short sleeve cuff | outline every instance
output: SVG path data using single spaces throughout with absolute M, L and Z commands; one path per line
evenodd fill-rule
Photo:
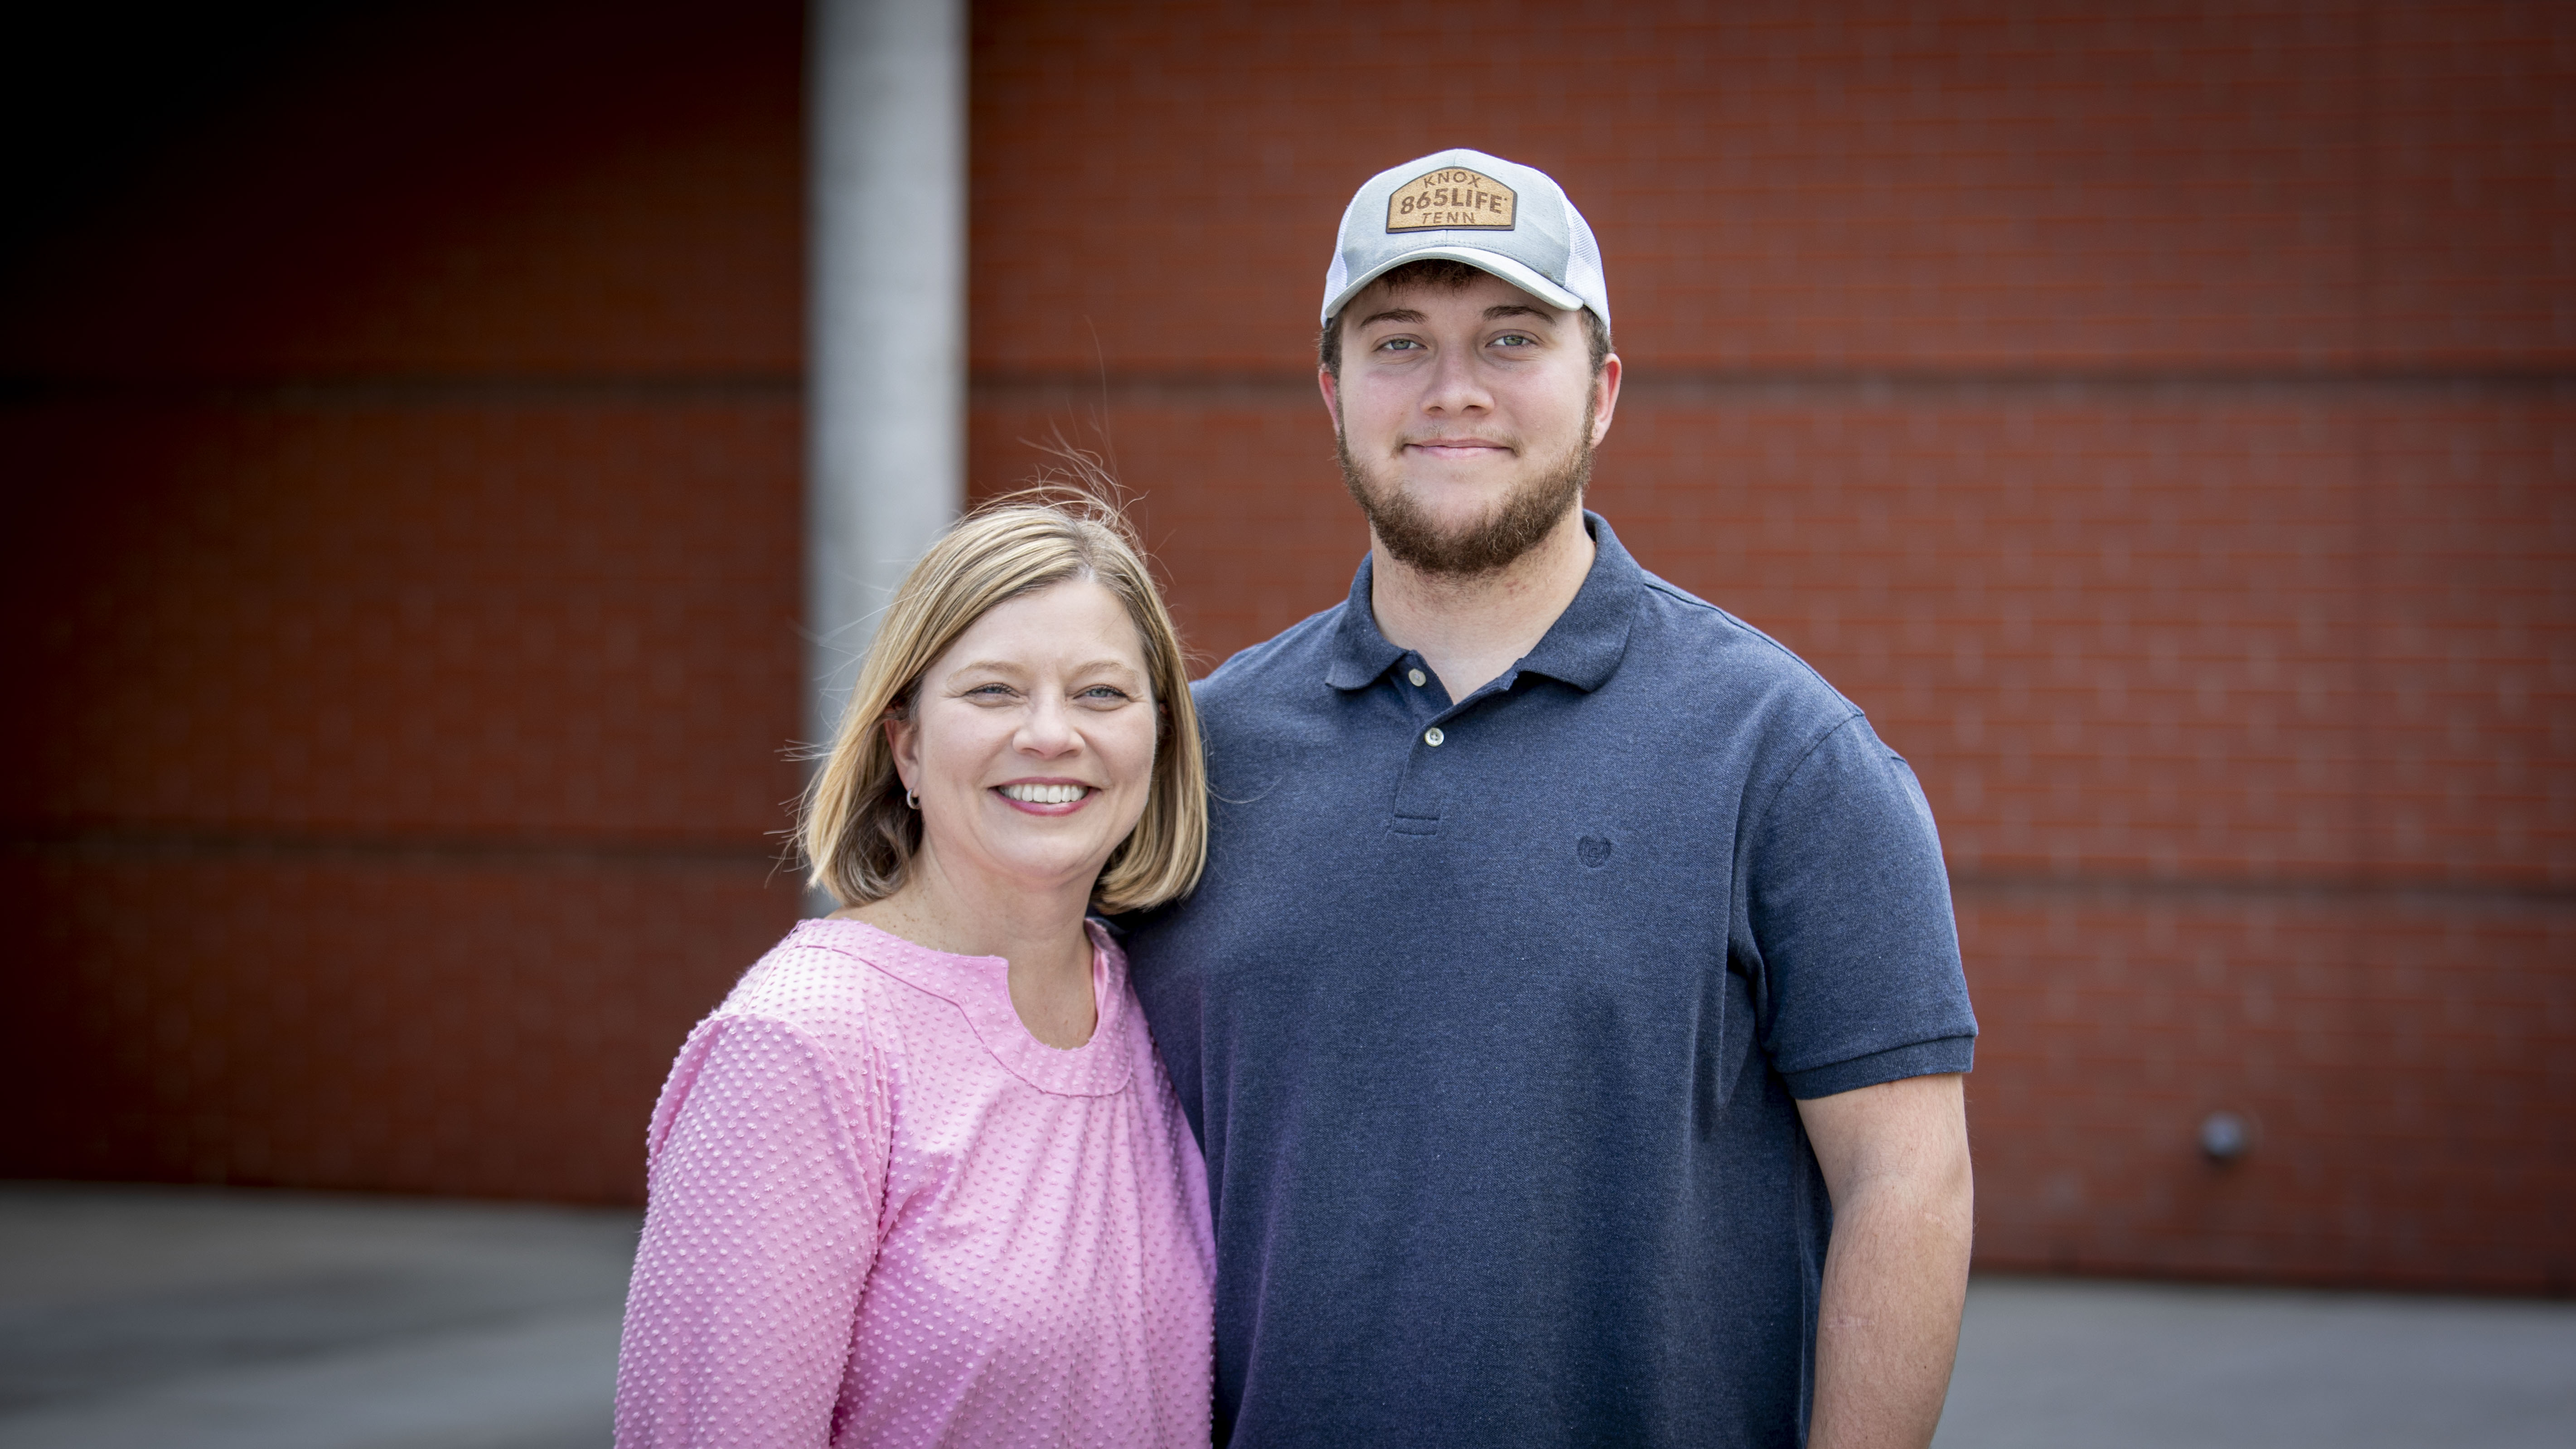
M 1974 1036 L 1962 1035 L 1909 1045 L 1783 1075 L 1793 1099 L 1810 1100 L 1911 1077 L 1967 1072 L 1972 1068 Z

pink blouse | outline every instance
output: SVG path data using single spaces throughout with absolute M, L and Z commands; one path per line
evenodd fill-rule
M 1094 925 L 1097 1028 L 1085 1046 L 1061 1051 L 1031 1037 L 1010 1002 L 1004 960 L 933 952 L 856 921 L 800 923 L 692 1034 L 670 1072 L 648 1134 L 650 1204 L 626 1310 L 616 1408 L 618 1446 L 873 1446 L 888 1445 L 1204 1446 L 1210 1441 L 1212 1246 L 1203 1160 L 1152 1045 L 1117 947 Z

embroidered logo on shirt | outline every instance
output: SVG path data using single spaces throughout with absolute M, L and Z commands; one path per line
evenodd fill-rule
M 1515 228 L 1516 192 L 1501 183 L 1470 169 L 1445 168 L 1424 174 L 1394 191 L 1389 198 L 1386 230 L 1390 233 L 1429 229 L 1479 229 L 1510 230 Z
M 1585 836 L 1578 841 L 1577 854 L 1582 864 L 1587 868 L 1598 869 L 1606 864 L 1613 852 L 1612 842 L 1605 837 Z

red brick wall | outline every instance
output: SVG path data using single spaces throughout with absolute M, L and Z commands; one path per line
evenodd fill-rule
M 1340 597 L 1365 535 L 1339 490 L 1310 373 L 1314 310 L 1339 208 L 1366 174 L 1444 145 L 1476 144 L 1563 179 L 1604 243 L 1629 385 L 1594 497 L 1648 566 L 1772 631 L 1823 669 L 1919 767 L 1944 824 L 1984 1038 L 1971 1090 L 1986 1264 L 2566 1292 L 2576 1279 L 2576 682 L 2576 12 L 2554 5 L 1747 5 L 1069 4 L 983 3 L 973 34 L 973 487 L 987 494 L 1026 476 L 1053 430 L 1106 449 L 1135 489 L 1191 639 L 1213 661 Z M 2199 1158 L 2196 1124 L 2221 1107 L 2255 1120 L 2252 1155 L 2224 1170 Z
M 987 494 L 1027 474 L 1052 431 L 1108 448 L 1135 488 L 1192 639 L 1212 661 L 1339 597 L 1365 536 L 1339 491 L 1307 360 L 1330 228 L 1359 178 L 1437 145 L 1481 144 L 1564 177 L 1607 248 L 1630 384 L 1595 497 L 1647 564 L 1773 631 L 1822 667 L 1920 767 L 1945 823 L 1985 1038 L 1971 1091 L 1989 1264 L 2564 1291 L 2576 1280 L 2576 710 L 2571 351 L 2576 351 L 2576 33 L 2553 5 L 1868 6 L 993 5 L 974 12 L 974 486 Z M 796 8 L 584 4 L 300 20 L 276 52 L 86 178 L 76 207 L 0 234 L 1 645 L 18 709 L 0 713 L 0 901 L 19 928 L 0 1038 L 0 1171 L 620 1199 L 638 1191 L 642 1115 L 678 1036 L 797 909 L 767 864 L 798 718 L 799 16 Z M 2254 1154 L 2224 1171 L 2197 1158 L 2193 1127 L 2220 1106 L 2255 1118 Z
M 12 522 L 0 535 L 0 644 L 18 707 L 0 715 L 0 902 L 15 930 L 0 1066 L 10 1080 L 0 1172 L 605 1199 L 639 1196 L 644 1116 L 680 1034 L 797 912 L 798 892 L 769 865 L 795 772 L 777 752 L 798 727 L 802 199 L 799 6 L 416 6 L 279 26 L 276 48 L 80 188 L 81 205 L 20 228 L 0 286 L 0 439 Z M 126 56 L 72 56 L 112 90 Z

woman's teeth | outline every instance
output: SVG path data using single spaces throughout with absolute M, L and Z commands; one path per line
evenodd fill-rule
M 1014 783 L 998 787 L 1006 797 L 1025 803 L 1042 804 L 1063 804 L 1078 801 L 1088 792 L 1088 787 L 1069 784 L 1042 784 Z

